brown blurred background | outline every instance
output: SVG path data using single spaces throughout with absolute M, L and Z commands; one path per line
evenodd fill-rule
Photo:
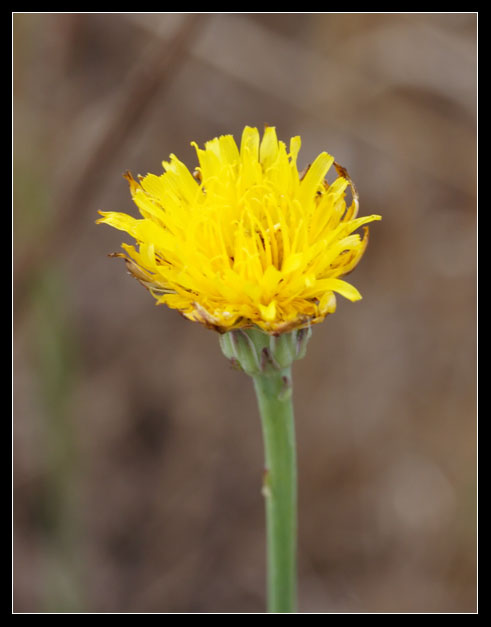
M 476 14 L 47 14 L 14 14 L 14 602 L 15 612 L 263 612 L 265 607 L 264 514 L 260 491 L 263 457 L 260 427 L 251 381 L 231 368 L 220 353 L 216 334 L 161 306 L 125 272 L 122 262 L 106 258 L 125 241 L 124 234 L 94 223 L 97 209 L 135 212 L 122 173 L 161 172 L 161 162 L 173 151 L 192 168 L 197 162 L 190 141 L 202 142 L 224 132 L 239 135 L 244 125 L 275 125 L 282 140 L 301 134 L 300 168 L 325 149 L 349 170 L 360 192 L 362 214 L 381 213 L 383 222 L 372 225 L 370 247 L 351 280 L 365 296 L 361 303 L 340 302 L 337 313 L 315 328 L 306 359 L 294 366 L 300 490 L 299 589 L 301 612 L 475 612 L 476 549 L 476 308 Z

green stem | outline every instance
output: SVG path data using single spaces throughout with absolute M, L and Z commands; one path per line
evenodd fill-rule
M 268 611 L 276 613 L 296 612 L 296 543 L 297 521 L 297 480 L 294 419 L 291 395 L 291 368 L 283 368 L 272 374 L 257 374 L 253 377 L 261 416 L 265 450 L 265 467 L 263 492 L 266 504 L 268 587 Z

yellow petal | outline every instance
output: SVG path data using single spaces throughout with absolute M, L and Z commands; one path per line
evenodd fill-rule
M 261 313 L 263 319 L 268 322 L 272 322 L 276 316 L 276 305 L 274 301 L 271 301 L 267 307 L 259 303 L 259 309 Z
M 243 131 L 240 150 L 241 155 L 243 158 L 253 158 L 257 159 L 258 155 L 259 143 L 259 134 L 258 129 L 246 126 Z
M 325 152 L 318 156 L 308 169 L 300 184 L 298 195 L 298 199 L 303 206 L 308 205 L 314 199 L 319 188 L 327 173 L 334 161 L 334 157 Z
M 362 297 L 360 293 L 354 286 L 347 282 L 336 278 L 329 278 L 327 279 L 317 281 L 315 288 L 317 290 L 322 289 L 322 291 L 333 291 L 338 293 L 353 302 L 362 299 Z
M 278 141 L 275 127 L 266 127 L 260 146 L 260 161 L 265 169 L 271 165 L 276 159 L 278 152 Z

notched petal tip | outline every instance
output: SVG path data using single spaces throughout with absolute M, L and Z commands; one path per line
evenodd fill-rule
M 102 216 L 102 217 L 95 220 L 95 224 L 101 224 L 105 222 L 105 215 L 109 212 L 106 212 L 98 210 L 97 213 Z

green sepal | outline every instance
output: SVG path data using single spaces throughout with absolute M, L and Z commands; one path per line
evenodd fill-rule
M 275 336 L 265 333 L 257 327 L 253 328 L 235 329 L 220 335 L 220 344 L 223 353 L 234 365 L 239 367 L 250 376 L 274 374 L 290 367 L 295 360 L 303 358 L 306 352 L 307 344 L 312 332 L 310 327 L 295 330 Z

